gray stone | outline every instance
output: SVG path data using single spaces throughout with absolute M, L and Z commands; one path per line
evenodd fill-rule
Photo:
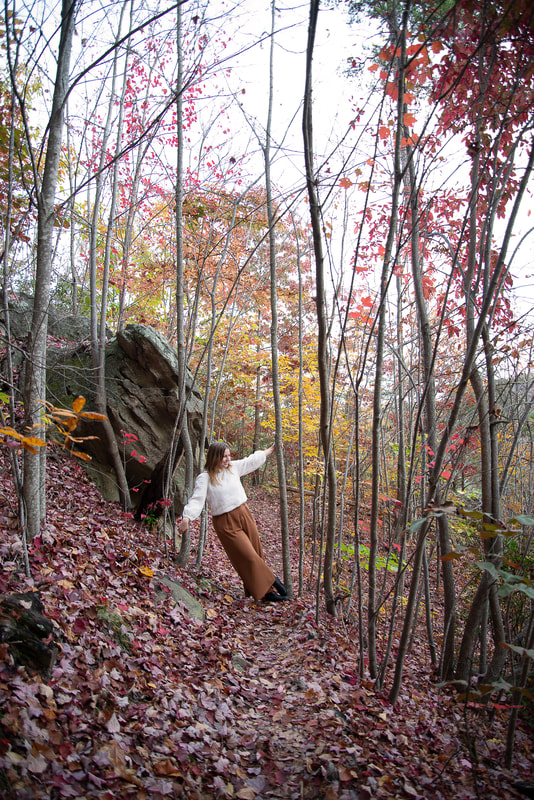
M 158 583 L 168 588 L 174 601 L 183 604 L 187 609 L 191 616 L 201 621 L 205 621 L 206 615 L 202 604 L 183 587 L 178 583 L 165 576 L 159 576 L 154 578 L 155 587 Z M 157 595 L 158 599 L 160 600 L 167 596 L 167 592 L 161 591 Z
M 123 457 L 126 475 L 134 508 L 154 470 L 168 450 L 173 436 L 179 404 L 178 387 L 178 361 L 176 351 L 154 327 L 140 324 L 130 324 L 113 336 L 109 329 L 105 357 L 105 381 L 107 397 L 107 414 Z M 49 346 L 47 357 L 47 400 L 56 407 L 70 409 L 74 400 L 81 395 L 86 401 L 83 411 L 95 411 L 95 383 L 90 344 L 90 319 L 81 315 L 73 316 L 51 305 L 48 317 Z M 102 433 L 102 422 L 85 420 L 75 431 L 75 436 L 83 439 L 75 447 L 91 456 L 91 462 L 81 462 L 106 499 L 119 500 L 115 475 Z M 31 323 L 33 300 L 30 295 L 22 293 L 9 298 L 10 336 L 21 344 L 26 340 Z M 203 406 L 200 394 L 188 371 L 186 385 L 189 432 L 194 454 L 198 452 Z M 182 467 L 179 463 L 175 476 L 175 508 L 180 511 L 184 500 L 181 488 L 184 484 Z M 0 308 L 0 344 L 7 338 L 3 304 Z M 16 372 L 23 364 L 23 350 L 19 347 L 13 352 L 20 357 L 13 362 Z M 13 376 L 5 376 L 11 382 Z
M 21 340 L 26 339 L 31 325 L 33 309 L 33 297 L 25 293 L 20 293 L 16 296 L 10 295 L 8 300 L 9 314 L 9 325 L 12 339 Z M 0 318 L 3 327 L 2 336 L 4 336 L 6 321 L 4 311 L 4 298 L 2 294 L 0 297 L 1 301 Z
M 241 673 L 245 673 L 249 667 L 249 662 L 243 657 L 238 654 L 233 654 L 231 658 L 231 663 L 235 670 Z
M 135 507 L 137 497 L 170 444 L 179 407 L 178 396 L 178 363 L 176 353 L 167 341 L 153 327 L 131 323 L 109 341 L 106 349 L 105 364 L 107 403 L 107 413 L 123 457 L 128 484 L 132 492 L 132 501 Z M 69 409 L 76 397 L 83 396 L 86 400 L 84 411 L 95 411 L 95 388 L 89 344 L 83 343 L 49 350 L 47 379 L 48 399 L 56 406 Z M 102 434 L 102 422 L 84 420 L 76 430 L 76 436 L 85 439 L 75 447 L 89 454 L 92 460 L 84 465 L 106 499 L 117 500 L 118 496 L 114 474 Z M 189 431 L 194 451 L 198 449 L 202 415 L 202 399 L 188 372 L 187 382 Z M 179 466 L 176 476 L 176 505 L 181 508 L 183 479 Z

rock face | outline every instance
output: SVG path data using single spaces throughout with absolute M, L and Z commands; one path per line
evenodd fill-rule
M 175 352 L 166 340 L 152 327 L 138 324 L 129 324 L 108 342 L 105 358 L 107 413 L 123 456 L 128 483 L 132 491 L 132 501 L 135 506 L 136 490 L 140 491 L 169 447 L 178 411 L 178 360 Z M 94 410 L 95 391 L 89 345 L 71 343 L 69 347 L 60 347 L 49 351 L 47 379 L 49 401 L 58 406 L 70 408 L 74 399 L 81 394 L 86 400 L 84 411 Z M 77 428 L 75 436 L 97 436 L 76 446 L 90 455 L 93 461 L 84 464 L 106 499 L 118 499 L 115 479 L 102 435 L 101 422 L 85 421 Z M 187 384 L 189 429 L 194 453 L 197 449 L 201 430 L 202 406 L 201 398 L 189 375 Z M 180 468 L 178 466 L 176 504 L 182 505 Z M 62 339 L 58 330 L 55 335 Z
M 27 592 L 27 593 L 7 595 L 0 599 L 0 643 L 6 643 L 16 663 L 24 665 L 32 671 L 38 671 L 47 680 L 49 679 L 59 651 L 54 641 L 59 631 L 56 625 L 44 615 L 44 609 L 38 592 Z
M 105 360 L 107 413 L 121 452 L 134 508 L 153 471 L 167 452 L 172 439 L 178 410 L 178 361 L 174 349 L 153 327 L 131 323 L 114 336 L 109 329 Z M 70 316 L 51 306 L 48 321 L 49 345 L 47 359 L 47 400 L 59 408 L 71 408 L 74 400 L 80 395 L 86 399 L 84 411 L 95 411 L 95 383 L 90 347 L 90 320 L 82 315 Z M 103 437 L 102 422 L 85 420 L 74 432 L 77 437 L 98 437 L 78 443 L 75 448 L 91 455 L 92 461 L 82 462 L 106 499 L 119 499 L 115 476 Z M 21 345 L 13 351 L 13 366 L 17 374 L 24 365 L 24 344 L 31 324 L 33 300 L 30 295 L 20 294 L 9 299 L 10 336 Z M 194 454 L 198 452 L 202 415 L 201 397 L 189 374 L 187 381 L 189 431 Z M 175 505 L 179 511 L 183 505 L 181 468 L 178 464 L 175 485 Z M 4 301 L 0 290 L 0 354 L 6 339 L 6 321 L 4 317 Z M 6 366 L 0 357 L 0 382 L 3 377 L 12 382 L 13 376 L 1 375 Z

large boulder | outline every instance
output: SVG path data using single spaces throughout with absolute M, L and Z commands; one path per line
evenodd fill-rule
M 33 297 L 27 293 L 21 292 L 15 295 L 8 292 L 8 297 L 7 302 L 9 310 L 9 325 L 11 337 L 16 340 L 22 340 L 26 339 L 31 326 L 33 307 Z M 4 340 L 7 320 L 6 322 L 4 307 L 6 300 L 3 290 L 0 289 L 0 315 L 1 335 Z
M 105 357 L 107 413 L 124 460 L 128 483 L 132 491 L 132 502 L 136 505 L 136 497 L 169 447 L 172 438 L 179 409 L 178 382 L 178 360 L 175 350 L 153 327 L 139 324 L 129 324 L 108 341 Z M 54 347 L 49 350 L 47 380 L 49 401 L 58 407 L 69 408 L 76 397 L 83 396 L 86 400 L 84 411 L 95 410 L 95 391 L 90 347 L 87 341 L 76 344 L 72 342 L 63 347 Z M 75 447 L 89 454 L 92 460 L 85 465 L 106 499 L 118 499 L 118 490 L 102 432 L 102 422 L 85 420 L 76 430 L 76 436 L 97 438 L 87 438 Z M 198 449 L 203 409 L 201 397 L 188 373 L 186 390 L 189 430 L 194 452 Z M 183 499 L 180 489 L 183 482 L 179 466 L 176 476 L 176 505 L 181 506 Z M 56 335 L 62 342 L 61 331 L 57 330 Z

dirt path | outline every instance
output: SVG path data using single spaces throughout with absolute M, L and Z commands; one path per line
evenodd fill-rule
M 357 767 L 356 757 L 360 750 L 355 743 L 338 694 L 345 681 L 331 652 L 331 644 L 321 639 L 304 603 L 296 602 L 264 606 L 242 601 L 236 603 L 232 617 L 235 624 L 220 630 L 220 642 L 228 658 L 228 669 L 219 669 L 212 679 L 214 691 L 227 708 L 233 725 L 226 738 L 226 756 L 221 765 L 224 776 L 214 776 L 214 786 L 221 788 L 220 779 L 230 795 L 245 799 L 266 798 L 326 798 L 330 800 L 354 800 L 360 796 L 352 784 L 351 767 Z M 345 781 L 340 783 L 340 770 Z
M 376 694 L 372 682 L 359 674 L 357 631 L 321 612 L 319 626 L 315 619 L 315 598 L 309 593 L 297 600 L 265 606 L 241 598 L 241 590 L 216 543 L 212 542 L 203 573 L 217 580 L 219 603 L 212 622 L 212 646 L 217 649 L 216 667 L 208 682 L 214 701 L 225 710 L 227 726 L 220 739 L 222 758 L 205 764 L 204 783 L 222 796 L 253 800 L 349 800 L 423 798 L 433 800 L 474 800 L 482 795 L 486 800 L 509 800 L 520 797 L 511 786 L 511 776 L 500 769 L 503 728 L 487 727 L 487 719 L 476 720 L 480 762 L 475 766 L 470 761 L 462 706 L 453 693 L 440 690 L 434 683 L 424 650 L 419 653 L 417 639 L 406 665 L 406 682 L 397 708 L 392 708 L 385 697 Z M 262 539 L 266 543 L 267 559 L 281 575 L 266 505 L 256 504 L 256 512 L 263 523 Z

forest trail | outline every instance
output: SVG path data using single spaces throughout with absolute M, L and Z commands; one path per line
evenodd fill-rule
M 227 774 L 244 783 L 235 792 L 235 796 L 246 800 L 258 798 L 301 798 L 356 799 L 361 796 L 350 784 L 359 773 L 357 757 L 363 751 L 355 742 L 346 701 L 342 699 L 354 679 L 343 671 L 347 666 L 345 654 L 341 653 L 345 663 L 340 665 L 332 648 L 336 641 L 319 634 L 302 601 L 292 601 L 271 605 L 262 605 L 249 601 L 237 601 L 230 610 L 231 626 L 225 621 L 211 640 L 215 649 L 226 657 L 223 666 L 216 658 L 214 673 L 204 683 L 212 700 L 214 719 L 223 711 L 232 720 L 232 728 L 227 730 L 224 764 Z M 232 796 L 233 781 L 224 788 Z M 214 775 L 214 785 L 224 789 Z M 340 782 L 340 771 L 344 781 L 344 789 Z
M 508 714 L 506 708 L 468 709 L 452 691 L 436 685 L 422 638 L 414 638 L 399 702 L 394 709 L 366 675 L 359 675 L 358 635 L 353 620 L 328 617 L 305 585 L 302 597 L 281 603 L 263 605 L 247 599 L 215 536 L 210 532 L 200 573 L 192 565 L 178 570 L 153 531 L 104 501 L 73 464 L 51 461 L 50 518 L 31 551 L 32 577 L 28 579 L 21 573 L 15 504 L 1 501 L 0 555 L 5 568 L 0 577 L 0 593 L 38 590 L 47 616 L 55 622 L 60 652 L 49 679 L 13 665 L 6 645 L 0 646 L 0 796 L 10 800 L 175 800 L 398 800 L 418 798 L 441 800 L 520 800 L 511 783 L 528 777 L 532 764 L 532 746 L 525 726 L 518 732 L 514 770 L 507 772 L 501 766 Z M 258 490 L 251 493 L 251 507 L 258 523 L 268 563 L 282 576 L 277 505 L 272 496 Z M 201 622 L 155 588 L 158 574 L 179 582 L 202 602 L 207 618 Z M 297 564 L 298 535 L 292 530 L 293 564 Z M 309 579 L 312 563 L 306 553 L 305 574 Z
M 470 800 L 484 795 L 485 800 L 510 800 L 521 797 L 511 786 L 511 777 L 499 768 L 497 753 L 501 751 L 506 715 L 488 727 L 483 715 L 469 721 L 453 691 L 440 689 L 432 673 L 426 650 L 415 635 L 399 704 L 393 709 L 387 700 L 387 692 L 378 696 L 369 677 L 359 674 L 358 633 L 354 623 L 315 610 L 315 596 L 304 583 L 303 595 L 288 602 L 262 605 L 243 598 L 239 582 L 214 534 L 206 551 L 201 574 L 212 577 L 223 606 L 211 620 L 213 647 L 225 656 L 212 675 L 215 696 L 229 706 L 232 725 L 226 744 L 226 769 L 234 778 L 223 787 L 228 796 L 248 800 L 361 800 L 424 798 L 432 800 Z M 254 491 L 251 506 L 258 522 L 267 562 L 281 575 L 278 508 L 271 495 Z M 472 763 L 467 743 L 473 731 L 465 727 L 477 725 L 478 765 Z M 305 558 L 307 576 L 311 568 L 309 552 Z M 293 573 L 293 590 L 297 594 L 298 580 Z M 213 784 L 224 789 L 216 776 Z M 523 741 L 524 753 L 531 747 Z

